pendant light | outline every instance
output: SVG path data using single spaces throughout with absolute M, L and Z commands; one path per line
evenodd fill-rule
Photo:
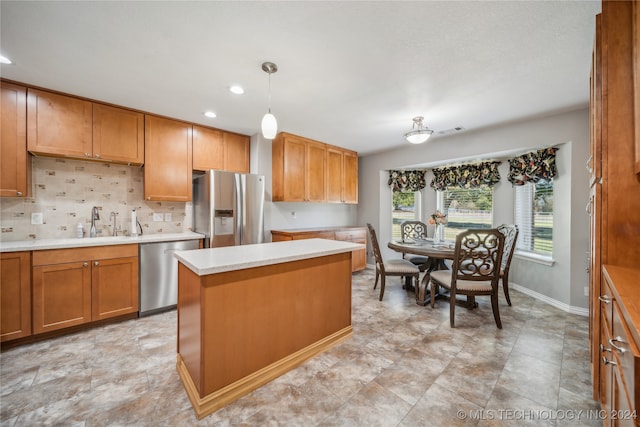
M 277 131 L 277 121 L 275 117 L 271 112 L 270 106 L 271 102 L 271 87 L 270 80 L 271 74 L 277 72 L 278 69 L 275 63 L 269 62 L 264 62 L 261 69 L 269 74 L 269 95 L 268 102 L 269 106 L 268 111 L 264 116 L 262 120 L 262 125 L 261 125 L 263 137 L 266 139 L 274 139 L 276 135 Z
M 425 142 L 429 139 L 433 132 L 433 131 L 423 124 L 424 117 L 418 116 L 413 118 L 413 124 L 411 130 L 404 134 L 404 138 L 410 143 L 415 144 L 420 144 Z

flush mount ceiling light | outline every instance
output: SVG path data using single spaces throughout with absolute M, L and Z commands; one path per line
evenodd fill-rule
M 217 117 L 216 113 L 212 111 L 206 111 L 202 114 L 207 117 L 209 118 L 213 118 Z
M 413 122 L 412 129 L 404 134 L 404 138 L 410 143 L 415 144 L 420 144 L 425 142 L 429 139 L 433 132 L 433 131 L 423 124 L 424 117 L 418 116 L 413 118 Z
M 239 94 L 244 94 L 244 90 L 241 86 L 237 85 L 233 85 L 229 87 L 229 91 L 235 94 L 241 95 Z
M 269 62 L 264 62 L 261 69 L 269 74 L 269 89 L 268 108 L 268 112 L 264 116 L 262 120 L 262 134 L 265 139 L 271 139 L 275 138 L 277 131 L 277 121 L 275 117 L 271 112 L 270 106 L 271 102 L 271 87 L 270 80 L 271 74 L 275 73 L 278 69 L 275 63 Z

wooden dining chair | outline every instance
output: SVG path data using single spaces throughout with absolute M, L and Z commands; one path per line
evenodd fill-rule
M 517 225 L 513 224 L 509 225 L 503 224 L 498 226 L 498 230 L 504 235 L 505 239 L 503 254 L 500 273 L 500 279 L 502 282 L 503 289 L 506 300 L 509 306 L 513 305 L 511 304 L 508 287 L 509 281 L 509 271 L 512 258 L 515 251 L 516 243 L 519 232 Z
M 400 231 L 401 229 L 401 238 L 403 242 L 407 239 L 427 239 L 427 225 L 420 221 L 405 221 L 401 223 Z M 421 272 L 425 271 L 428 265 L 428 257 L 424 256 L 412 256 L 406 259 L 418 266 Z
M 379 277 L 381 277 L 381 286 L 379 300 L 382 301 L 384 293 L 386 276 L 393 276 L 410 277 L 415 279 L 415 284 L 418 284 L 420 269 L 415 265 L 409 261 L 404 259 L 392 259 L 385 261 L 383 260 L 374 227 L 368 223 L 367 225 L 370 235 L 376 263 L 376 276 L 373 290 L 375 290 L 377 286 Z
M 430 278 L 431 282 L 431 303 L 433 308 L 435 298 L 440 286 L 450 291 L 449 301 L 450 305 L 450 327 L 455 327 L 456 295 L 465 295 L 474 302 L 476 296 L 486 295 L 490 296 L 495 321 L 498 328 L 502 329 L 498 304 L 498 284 L 500 277 L 500 270 L 504 245 L 504 235 L 497 229 L 471 229 L 461 233 L 456 237 L 455 254 L 451 270 L 439 270 L 431 272 Z

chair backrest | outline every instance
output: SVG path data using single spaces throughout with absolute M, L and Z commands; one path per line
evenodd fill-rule
M 470 229 L 457 235 L 456 239 L 455 256 L 452 268 L 453 273 L 452 280 L 493 281 L 492 285 L 496 288 L 500 275 L 500 269 L 504 246 L 504 236 L 496 229 Z
M 370 223 L 366 223 L 370 234 L 372 246 L 376 263 L 380 269 L 384 269 L 384 265 L 379 245 L 377 239 L 375 229 Z
M 427 238 L 427 225 L 420 221 L 404 221 L 401 225 L 401 237 L 403 241 L 406 239 L 413 239 L 420 238 L 424 239 Z
M 501 268 L 503 271 L 507 271 L 510 265 L 513 255 L 515 251 L 516 243 L 519 232 L 517 225 L 513 224 L 508 225 L 506 224 L 502 224 L 497 228 L 499 232 L 503 234 L 505 238 L 504 248 L 502 260 L 501 264 Z

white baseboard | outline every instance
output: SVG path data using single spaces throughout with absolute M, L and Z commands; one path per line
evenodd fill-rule
M 588 308 L 575 307 L 562 302 L 558 301 L 540 293 L 534 291 L 530 289 L 511 282 L 510 281 L 509 287 L 525 294 L 562 310 L 569 313 L 587 317 L 589 316 L 589 312 Z

